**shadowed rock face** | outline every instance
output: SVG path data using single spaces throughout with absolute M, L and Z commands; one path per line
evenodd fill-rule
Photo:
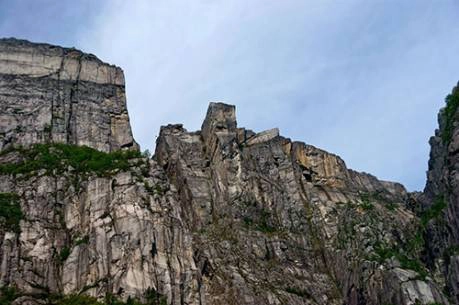
M 0 148 L 5 148 L 12 144 L 29 145 L 35 143 L 56 142 L 89 146 L 105 152 L 127 147 L 138 148 L 132 136 L 126 104 L 123 72 L 120 68 L 103 63 L 93 55 L 84 54 L 80 51 L 43 44 L 35 44 L 25 41 L 13 39 L 0 39 Z
M 222 103 L 211 103 L 200 131 L 189 132 L 181 125 L 168 125 L 161 128 L 153 159 L 137 156 L 129 158 L 129 166 L 102 173 L 95 171 L 82 172 L 72 167 L 14 172 L 10 165 L 20 166 L 30 154 L 9 148 L 0 152 L 0 200 L 11 202 L 15 199 L 23 213 L 19 230 L 0 221 L 0 286 L 17 286 L 21 293 L 15 302 L 23 304 L 42 304 L 50 293 L 82 293 L 101 298 L 108 293 L 125 300 L 130 296 L 142 299 L 146 290 L 151 287 L 169 304 L 376 304 L 458 304 L 454 297 L 459 259 L 452 253 L 446 263 L 434 248 L 449 249 L 455 243 L 454 192 L 448 199 L 448 211 L 432 212 L 437 194 L 445 190 L 443 177 L 454 177 L 451 167 L 456 161 L 449 156 L 449 173 L 439 156 L 454 154 L 455 149 L 445 152 L 441 137 L 433 138 L 429 178 L 425 194 L 409 194 L 401 184 L 379 180 L 373 176 L 348 169 L 341 158 L 312 146 L 280 136 L 277 128 L 258 133 L 237 126 L 235 107 Z M 106 152 L 136 145 L 131 135 L 124 97 L 124 85 L 121 71 L 79 51 L 13 40 L 2 40 L 0 46 L 0 75 L 1 121 L 3 148 L 36 143 L 57 142 L 90 146 Z M 54 110 L 59 103 L 61 116 L 50 115 L 51 130 L 40 129 L 49 118 L 46 114 L 51 104 Z M 452 231 L 446 234 L 438 224 L 443 216 Z
M 426 254 L 426 260 L 431 267 L 443 280 L 455 304 L 459 304 L 459 178 L 458 174 L 459 160 L 459 86 L 456 86 L 450 95 L 446 98 L 447 106 L 441 110 L 438 116 L 439 127 L 429 141 L 431 148 L 426 187 L 420 200 L 423 210 L 435 208 L 439 212 L 427 223 L 426 234 L 427 241 Z

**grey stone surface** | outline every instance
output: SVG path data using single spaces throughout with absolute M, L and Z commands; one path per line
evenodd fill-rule
M 237 126 L 235 106 L 211 102 L 200 131 L 189 132 L 181 125 L 168 125 L 161 128 L 154 157 L 131 160 L 131 167 L 110 176 L 89 175 L 83 177 L 71 167 L 60 173 L 40 171 L 27 175 L 0 175 L 0 192 L 18 193 L 24 215 L 19 233 L 0 228 L 0 286 L 15 286 L 26 294 L 17 301 L 22 304 L 41 304 L 39 296 L 48 293 L 82 293 L 102 298 L 109 293 L 125 300 L 130 296 L 141 297 L 151 287 L 167 298 L 167 304 L 211 305 L 228 304 L 338 304 L 363 305 L 457 304 L 456 300 L 445 292 L 444 285 L 455 294 L 458 289 L 459 259 L 452 254 L 445 262 L 442 255 L 433 253 L 436 248 L 446 249 L 455 242 L 456 220 L 453 207 L 449 207 L 444 219 L 451 226 L 451 234 L 444 238 L 437 224 L 430 224 L 426 233 L 422 230 L 420 212 L 432 205 L 433 199 L 444 187 L 444 177 L 455 177 L 452 171 L 446 172 L 443 156 L 448 155 L 449 165 L 456 164 L 455 149 L 445 150 L 438 136 L 431 140 L 432 148 L 428 185 L 424 194 L 409 194 L 401 184 L 379 180 L 372 175 L 351 170 L 340 157 L 309 145 L 282 137 L 277 129 L 257 133 Z M 18 156 L 4 149 L 11 146 L 53 142 L 87 145 L 106 152 L 126 147 L 137 148 L 130 131 L 121 71 L 79 51 L 13 40 L 0 40 L 0 105 L 1 165 L 19 162 Z M 83 61 L 76 64 L 83 73 L 75 74 L 74 55 Z M 426 235 L 427 248 L 420 242 L 418 233 Z M 63 68 L 56 63 L 69 61 Z
M 56 142 L 88 146 L 104 151 L 110 151 L 122 148 L 139 148 L 133 139 L 126 105 L 124 75 L 120 68 L 103 63 L 95 57 L 74 49 L 69 49 L 43 44 L 33 44 L 26 41 L 11 39 L 0 39 L 0 149 L 13 145 L 28 145 L 36 143 Z
M 427 223 L 426 234 L 426 260 L 440 282 L 444 283 L 454 303 L 459 305 L 459 271 L 458 267 L 459 241 L 459 177 L 458 173 L 459 163 L 459 112 L 456 104 L 456 108 L 451 107 L 451 126 L 447 127 L 446 107 L 440 110 L 438 117 L 439 128 L 435 131 L 435 135 L 431 137 L 429 142 L 431 147 L 426 187 L 423 193 L 418 200 L 421 205 L 421 211 L 425 211 L 442 204 L 442 208 L 436 216 Z M 449 142 L 444 135 L 449 127 L 452 136 Z M 459 96 L 459 86 L 456 86 L 450 95 Z

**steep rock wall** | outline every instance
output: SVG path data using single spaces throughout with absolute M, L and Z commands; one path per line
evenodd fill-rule
M 93 55 L 84 54 L 80 51 L 43 44 L 35 44 L 25 41 L 13 39 L 0 39 L 0 149 L 12 145 L 29 145 L 35 143 L 56 142 L 89 146 L 102 151 L 110 151 L 127 147 L 138 147 L 133 139 L 126 106 L 124 75 L 120 68 L 103 63 Z
M 428 241 L 426 249 L 426 259 L 439 278 L 445 283 L 447 291 L 456 304 L 459 303 L 459 178 L 457 173 L 459 165 L 459 113 L 458 109 L 459 103 L 459 89 L 457 85 L 446 99 L 446 105 L 438 114 L 439 127 L 429 141 L 431 148 L 426 186 L 423 194 L 420 198 L 422 210 L 434 209 L 435 213 L 426 224 L 426 240 Z
M 281 137 L 277 128 L 258 133 L 237 126 L 235 106 L 211 102 L 200 131 L 189 132 L 181 125 L 168 125 L 161 128 L 153 159 L 141 156 L 132 137 L 125 102 L 123 77 L 120 69 L 103 63 L 94 57 L 75 50 L 14 40 L 0 40 L 0 141 L 0 203 L 9 210 L 19 207 L 22 214 L 12 213 L 10 220 L 0 210 L 0 287 L 17 287 L 16 304 L 45 304 L 53 294 L 86 294 L 102 299 L 109 294 L 125 300 L 133 296 L 145 301 L 145 291 L 155 291 L 155 304 L 325 304 L 374 305 L 457 304 L 450 292 L 458 287 L 453 271 L 455 256 L 445 265 L 433 249 L 445 249 L 454 244 L 455 216 L 446 218 L 452 229 L 446 240 L 435 222 L 447 213 L 432 211 L 437 195 L 446 189 L 443 177 L 448 177 L 444 161 L 437 156 L 446 154 L 443 146 L 433 145 L 428 184 L 424 194 L 409 194 L 401 184 L 379 180 L 374 176 L 348 169 L 341 158 L 313 146 Z M 89 146 L 107 154 L 85 149 L 81 151 L 71 144 Z M 130 155 L 112 152 L 123 148 L 134 148 Z M 453 198 L 448 200 L 448 210 L 454 210 Z M 453 132 L 451 144 L 459 137 Z
M 162 128 L 158 139 L 155 157 L 179 193 L 184 215 L 194 234 L 194 245 L 199 245 L 199 256 L 206 269 L 202 271 L 206 298 L 212 304 L 411 304 L 449 303 L 418 258 L 422 249 L 412 244 L 419 226 L 418 218 L 406 207 L 412 199 L 400 184 L 380 181 L 370 175 L 349 170 L 340 158 L 309 145 L 283 138 L 275 131 L 256 133 L 236 126 L 234 106 L 211 102 L 201 132 L 188 132 L 180 125 L 170 125 Z

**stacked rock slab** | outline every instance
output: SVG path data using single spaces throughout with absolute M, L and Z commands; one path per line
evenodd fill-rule
M 103 299 L 107 294 L 125 300 L 129 297 L 143 298 L 146 291 L 153 289 L 163 304 L 215 305 L 224 304 L 373 304 L 377 305 L 452 304 L 444 291 L 445 275 L 438 276 L 425 254 L 429 249 L 417 241 L 422 223 L 416 208 L 418 195 L 408 193 L 401 184 L 379 180 L 373 176 L 348 169 L 341 158 L 312 146 L 280 136 L 277 128 L 258 133 L 237 126 L 235 107 L 222 103 L 210 103 L 201 131 L 189 132 L 180 124 L 161 127 L 154 158 L 138 157 L 130 161 L 130 167 L 109 175 L 81 174 L 71 167 L 59 173 L 39 170 L 26 174 L 0 174 L 0 193 L 17 194 L 23 215 L 19 231 L 0 228 L 0 287 L 15 286 L 21 293 L 16 304 L 43 304 L 49 294 L 86 294 Z M 121 70 L 101 62 L 94 57 L 75 50 L 14 40 L 0 40 L 1 139 L 0 166 L 22 162 L 11 147 L 54 142 L 89 146 L 105 152 L 126 148 L 138 149 L 131 134 L 124 96 L 124 83 Z M 421 196 L 427 205 L 432 204 L 426 196 Z

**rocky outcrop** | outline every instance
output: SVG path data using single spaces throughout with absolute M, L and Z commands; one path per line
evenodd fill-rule
M 80 51 L 43 44 L 35 44 L 25 41 L 13 39 L 0 39 L 0 148 L 5 148 L 11 145 L 27 145 L 38 143 L 55 142 L 89 146 L 106 152 L 122 148 L 137 147 L 132 135 L 126 105 L 124 77 L 122 69 L 104 63 L 94 56 L 85 54 Z
M 459 303 L 459 271 L 458 267 L 459 257 L 459 177 L 456 172 L 459 165 L 459 88 L 455 87 L 450 95 L 446 96 L 446 105 L 440 112 L 438 116 L 439 127 L 429 141 L 431 148 L 426 186 L 423 194 L 420 199 L 422 210 L 421 214 L 426 211 L 433 211 L 425 222 L 426 226 L 426 260 L 441 281 L 445 283 L 446 290 L 455 303 Z
M 339 304 L 362 305 L 458 304 L 454 297 L 459 259 L 452 251 L 455 240 L 454 194 L 447 198 L 448 212 L 443 211 L 438 195 L 446 191 L 445 177 L 453 177 L 454 149 L 446 152 L 440 135 L 432 140 L 433 145 L 428 184 L 424 194 L 409 194 L 401 184 L 379 180 L 374 176 L 349 169 L 341 158 L 313 146 L 282 137 L 277 128 L 257 133 L 237 126 L 235 106 L 211 102 L 200 131 L 189 132 L 180 124 L 161 127 L 153 159 L 141 155 L 131 135 L 126 109 L 121 71 L 79 51 L 13 40 L 2 40 L 0 53 L 0 83 L 2 143 L 0 150 L 0 266 L 0 287 L 16 287 L 18 293 L 14 302 L 18 304 L 45 304 L 55 294 L 91 295 L 100 299 L 110 295 L 123 300 L 133 297 L 145 301 L 145 292 L 154 292 L 153 304 Z M 44 114 L 50 105 L 59 111 L 51 111 L 49 130 L 40 129 L 48 118 Z M 445 231 L 438 224 L 442 218 L 450 228 Z M 437 250 L 450 250 L 447 261 Z M 448 156 L 449 164 L 437 156 Z M 451 144 L 458 137 L 453 132 Z M 75 63 L 73 54 L 82 60 Z
M 237 128 L 234 107 L 219 103 L 210 105 L 201 132 L 188 132 L 180 125 L 170 125 L 162 128 L 158 139 L 155 157 L 166 173 L 174 187 L 179 190 L 183 214 L 195 234 L 193 245 L 199 245 L 199 256 L 208 274 L 203 277 L 206 298 L 210 304 L 412 304 L 448 303 L 446 298 L 418 259 L 420 249 L 410 244 L 415 241 L 418 219 L 406 206 L 411 198 L 400 184 L 380 181 L 370 175 L 349 170 L 340 158 L 312 146 L 286 139 L 271 131 L 256 134 L 243 128 Z

